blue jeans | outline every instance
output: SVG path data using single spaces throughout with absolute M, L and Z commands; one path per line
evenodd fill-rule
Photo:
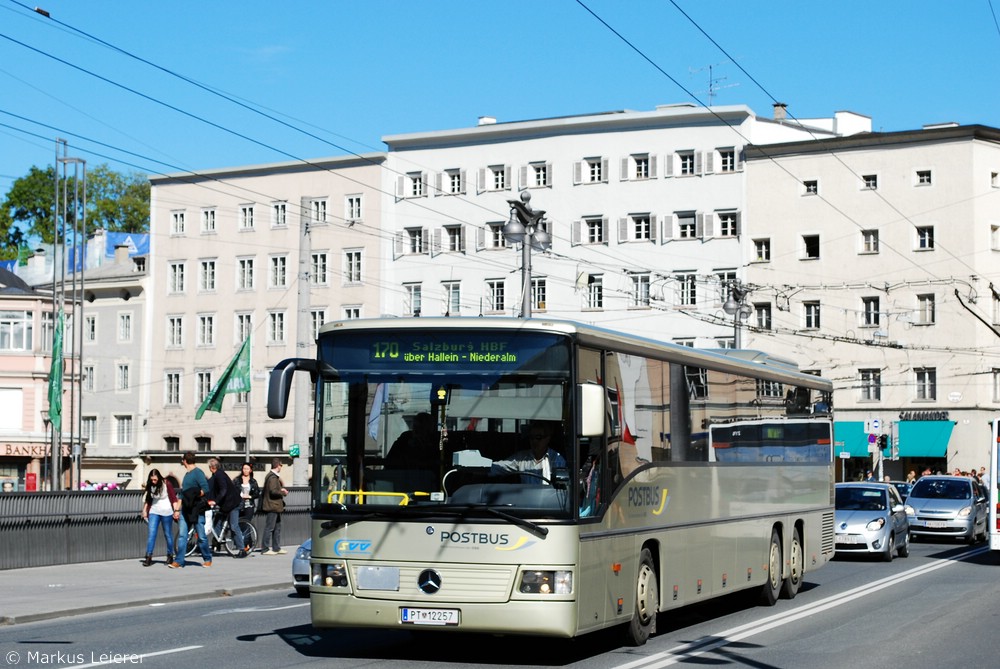
M 243 550 L 245 547 L 245 539 L 239 526 L 240 512 L 240 507 L 236 507 L 228 513 L 228 521 L 233 537 L 233 543 L 237 550 Z M 219 536 L 223 521 L 222 516 L 222 512 L 217 510 L 213 515 L 213 523 L 216 536 Z
M 187 537 L 190 527 L 183 512 L 180 517 L 179 526 L 179 532 L 177 544 L 177 552 L 175 560 L 181 566 L 185 566 L 185 555 L 187 551 Z M 204 561 L 212 561 L 212 555 L 208 543 L 205 525 L 205 518 L 204 514 L 198 514 L 196 525 L 196 530 L 198 538 L 198 546 Z
M 166 543 L 167 554 L 174 555 L 174 546 L 172 520 L 171 514 L 166 516 L 150 513 L 148 516 L 148 535 L 146 549 L 146 554 L 151 556 L 154 550 L 157 536 L 158 528 L 162 527 Z

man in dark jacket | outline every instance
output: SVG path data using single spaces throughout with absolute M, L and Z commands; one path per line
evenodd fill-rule
M 209 489 L 206 475 L 196 466 L 196 454 L 189 450 L 183 455 L 181 463 L 186 470 L 181 487 L 182 511 L 180 516 L 177 552 L 173 562 L 168 565 L 171 569 L 184 567 L 187 548 L 187 536 L 191 525 L 196 528 L 199 548 L 203 558 L 203 566 L 211 568 L 212 554 L 207 539 L 204 514 L 202 504 Z
M 214 527 L 220 528 L 224 518 L 228 517 L 229 525 L 233 535 L 234 546 L 241 547 L 236 558 L 243 558 L 247 556 L 245 539 L 239 525 L 239 515 L 240 497 L 239 492 L 222 469 L 219 460 L 213 457 L 208 462 L 210 471 L 208 503 L 210 508 L 214 511 Z

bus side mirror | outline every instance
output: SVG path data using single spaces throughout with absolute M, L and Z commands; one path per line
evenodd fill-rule
M 605 409 L 607 397 L 605 389 L 602 385 L 592 384 L 579 384 L 577 388 L 578 424 L 577 428 L 578 436 L 583 437 L 603 436 L 605 432 Z
M 281 419 L 285 417 L 291 389 L 292 378 L 295 372 L 300 370 L 309 371 L 311 375 L 315 376 L 317 369 L 317 361 L 312 359 L 292 358 L 279 362 L 273 369 L 269 378 L 267 405 L 268 418 Z

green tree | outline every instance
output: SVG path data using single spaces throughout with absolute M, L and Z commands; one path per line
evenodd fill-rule
M 54 243 L 60 234 L 54 225 L 55 175 L 53 167 L 43 169 L 32 167 L 28 174 L 16 180 L 0 205 L 0 231 L 6 240 L 0 251 L 0 258 L 16 258 L 18 245 L 30 238 L 46 243 Z M 86 200 L 88 232 L 101 227 L 109 231 L 146 233 L 149 227 L 150 186 L 145 175 L 136 173 L 122 174 L 103 164 L 88 171 Z M 60 185 L 60 192 L 72 195 L 75 191 L 75 178 L 69 177 Z M 71 213 L 65 225 L 71 229 L 75 224 Z

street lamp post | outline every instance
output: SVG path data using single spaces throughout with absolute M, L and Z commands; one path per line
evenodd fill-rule
M 513 243 L 522 243 L 522 297 L 521 318 L 530 318 L 532 309 L 531 300 L 531 250 L 546 251 L 551 245 L 551 235 L 542 227 L 545 211 L 532 209 L 529 204 L 531 197 L 530 191 L 525 190 L 520 193 L 520 200 L 508 200 L 511 210 L 510 218 L 501 231 L 506 240 Z
M 750 306 L 746 304 L 746 298 L 750 291 L 749 288 L 745 287 L 739 279 L 732 279 L 729 284 L 729 289 L 727 299 L 723 305 L 723 309 L 726 314 L 733 316 L 734 322 L 734 348 L 738 349 L 742 347 L 741 336 L 741 321 L 746 320 L 752 313 Z

